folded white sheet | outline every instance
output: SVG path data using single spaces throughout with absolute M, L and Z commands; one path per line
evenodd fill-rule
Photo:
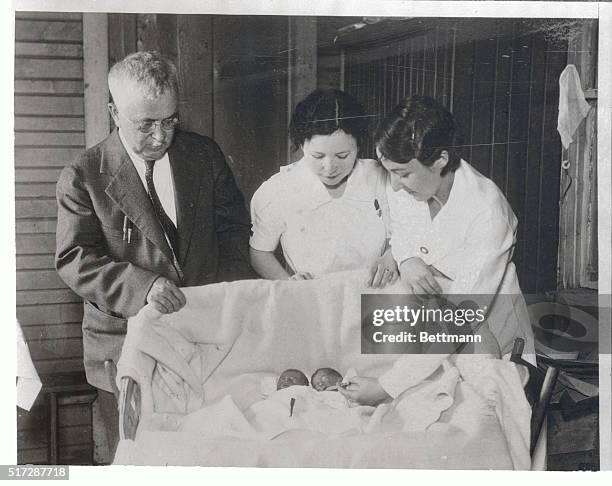
M 147 306 L 128 323 L 128 333 L 118 367 L 118 379 L 128 375 L 140 383 L 142 398 L 142 417 L 135 445 L 124 440 L 117 453 L 117 464 L 158 464 L 243 465 L 350 466 L 375 467 L 438 467 L 529 468 L 529 457 L 523 433 L 529 422 L 529 408 L 503 404 L 502 399 L 526 404 L 518 375 L 512 364 L 490 358 L 482 365 L 489 380 L 478 382 L 479 376 L 461 379 L 461 365 L 445 361 L 446 356 L 403 355 L 404 369 L 414 369 L 408 380 L 401 372 L 397 379 L 398 400 L 374 411 L 368 407 L 343 409 L 343 404 L 320 401 L 314 391 L 302 391 L 296 398 L 293 415 L 289 417 L 290 395 L 298 395 L 295 390 L 274 393 L 262 401 L 261 382 L 290 367 L 310 371 L 326 365 L 345 373 L 352 368 L 361 376 L 379 377 L 391 370 L 400 355 L 361 355 L 360 300 L 362 291 L 377 292 L 363 287 L 366 272 L 346 272 L 310 282 L 245 281 L 184 289 L 188 304 L 178 313 L 162 316 Z M 408 458 L 402 450 L 389 449 L 389 444 L 408 448 L 412 453 Z M 482 455 L 476 462 L 464 454 L 477 451 Z M 229 445 L 236 448 L 234 457 L 228 456 Z M 518 424 L 517 432 L 505 430 Z M 171 447 L 180 447 L 183 457 Z M 443 362 L 445 367 L 433 375 Z M 198 439 L 202 445 L 193 450 Z M 515 373 L 516 381 L 507 375 Z

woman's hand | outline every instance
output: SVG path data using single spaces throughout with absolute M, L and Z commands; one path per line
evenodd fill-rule
M 314 279 L 314 277 L 311 273 L 307 272 L 296 272 L 296 273 L 290 276 L 290 280 L 309 280 Z
M 382 256 L 374 262 L 370 270 L 370 277 L 368 281 L 368 287 L 381 288 L 396 282 L 399 277 L 399 271 L 396 262 L 389 247 Z
M 375 406 L 384 401 L 389 400 L 392 398 L 382 387 L 377 379 L 368 377 L 363 377 L 355 376 L 350 379 L 350 383 L 345 387 L 339 387 L 339 392 L 347 398 L 361 405 L 366 405 Z
M 407 285 L 411 289 L 414 294 L 422 294 L 436 295 L 442 293 L 442 289 L 435 278 L 435 271 L 429 266 L 419 257 L 411 257 L 400 264 L 400 271 L 401 281 Z

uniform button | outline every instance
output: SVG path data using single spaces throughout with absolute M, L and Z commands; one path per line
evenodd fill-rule
M 423 254 L 428 254 L 429 252 L 429 251 L 426 247 L 422 246 L 421 245 L 420 250 Z

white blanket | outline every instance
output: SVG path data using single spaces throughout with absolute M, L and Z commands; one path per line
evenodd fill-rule
M 353 367 L 360 376 L 378 377 L 391 368 L 399 355 L 361 355 L 360 294 L 375 292 L 362 286 L 367 276 L 362 272 L 351 272 L 303 282 L 245 281 L 185 289 L 188 305 L 178 313 L 161 316 L 148 306 L 128 323 L 128 333 L 118 368 L 118 380 L 127 375 L 139 382 L 143 398 L 142 417 L 136 441 L 121 441 L 115 460 L 116 464 L 146 464 L 331 467 L 478 468 L 528 469 L 530 465 L 528 451 L 529 411 L 514 364 L 477 355 L 450 359 L 441 355 L 439 372 L 407 390 L 390 404 L 373 409 L 369 407 L 342 410 L 338 407 L 311 406 L 318 392 L 301 390 L 290 418 L 288 395 L 303 387 L 292 387 L 264 400 L 260 392 L 261 380 L 275 376 L 287 368 L 299 368 L 309 375 L 319 367 L 332 367 L 343 373 Z M 421 355 L 410 356 L 418 368 Z

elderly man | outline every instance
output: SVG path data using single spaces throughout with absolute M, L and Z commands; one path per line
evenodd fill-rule
M 56 268 L 65 282 L 85 300 L 83 323 L 84 362 L 88 381 L 97 388 L 108 392 L 113 389 L 104 368 L 104 361 L 118 359 L 126 330 L 127 318 L 135 315 L 147 302 L 163 313 L 175 312 L 185 305 L 185 297 L 180 288 L 252 276 L 248 261 L 249 219 L 242 196 L 220 149 L 210 138 L 178 130 L 178 80 L 175 66 L 156 52 L 136 52 L 111 67 L 108 78 L 112 100 L 109 109 L 117 128 L 102 142 L 88 150 L 76 161 L 63 169 L 57 187 L 58 210 Z M 100 392 L 101 407 L 105 407 L 110 427 L 116 427 L 116 404 L 109 393 Z

